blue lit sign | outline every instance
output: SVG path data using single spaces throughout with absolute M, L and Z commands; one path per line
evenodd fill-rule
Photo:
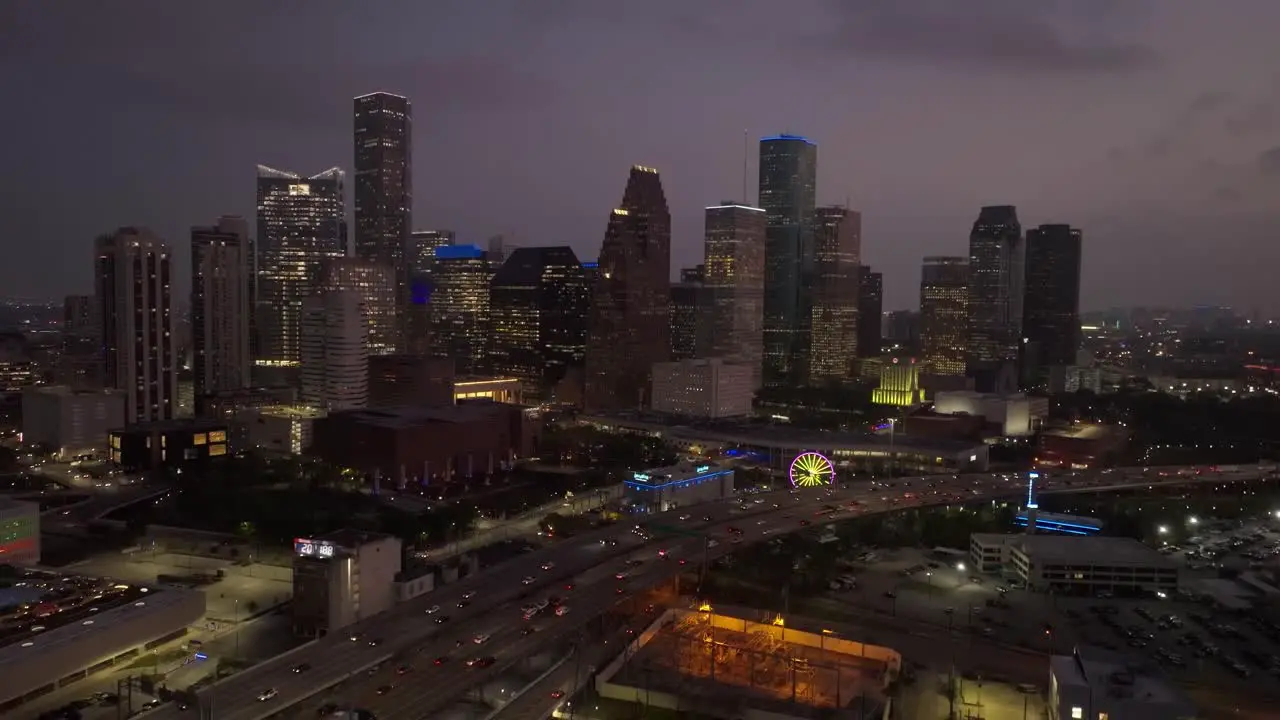
M 1036 529 L 1049 531 L 1083 535 L 1092 534 L 1100 532 L 1101 527 L 1048 519 L 1036 518 Z M 1015 524 L 1025 527 L 1029 521 L 1027 515 L 1017 515 L 1015 519 Z
M 700 474 L 706 472 L 710 470 L 710 465 L 703 465 L 695 468 L 695 472 Z
M 779 135 L 768 136 L 761 138 L 761 142 L 786 141 L 796 141 L 803 142 L 810 145 L 816 145 L 816 142 L 802 136 L 786 134 L 777 134 Z
M 208 659 L 208 655 L 202 652 L 197 652 L 194 656 L 196 660 L 202 661 Z
M 648 473 L 635 472 L 633 475 L 633 480 L 637 482 L 642 482 L 647 483 L 651 481 L 651 477 Z
M 597 269 L 600 264 L 596 261 L 590 261 L 588 262 L 582 262 L 581 267 L 585 269 Z
M 1030 509 L 1034 509 L 1038 508 L 1038 504 L 1035 498 L 1035 485 L 1040 476 L 1039 472 L 1028 472 L 1028 486 L 1026 508 Z
M 440 259 L 479 259 L 484 257 L 484 251 L 477 246 L 473 245 L 455 245 L 451 246 L 442 246 L 434 248 L 434 257 Z

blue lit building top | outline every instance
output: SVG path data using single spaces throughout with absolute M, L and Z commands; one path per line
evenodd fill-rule
M 760 142 L 793 141 L 802 142 L 811 145 L 816 145 L 817 143 L 806 137 L 797 135 L 785 134 L 777 134 L 779 135 L 766 136 L 761 138 Z
M 730 497 L 734 491 L 734 469 L 708 461 L 689 461 L 670 467 L 633 471 L 624 482 L 624 505 L 633 513 L 661 512 L 680 506 Z
M 434 257 L 438 259 L 480 259 L 484 257 L 485 252 L 475 245 L 447 245 L 434 248 Z
M 585 269 L 597 269 L 599 265 L 598 261 L 585 261 L 581 263 L 581 267 Z

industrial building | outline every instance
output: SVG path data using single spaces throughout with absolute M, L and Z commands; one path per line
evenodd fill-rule
M 0 615 L 0 716 L 6 716 L 24 703 L 116 665 L 125 666 L 147 651 L 184 635 L 188 626 L 198 624 L 205 614 L 205 597 L 202 592 L 175 588 L 145 588 L 114 584 L 111 580 L 67 577 L 41 573 L 25 578 L 26 588 L 36 588 L 35 596 L 22 604 L 20 612 Z
M 703 612 L 675 609 L 666 611 L 596 676 L 595 691 L 600 697 L 699 716 L 726 718 L 763 717 L 812 717 L 831 712 L 843 717 L 883 717 L 888 686 L 901 671 L 902 657 L 892 649 L 838 637 L 832 633 L 812 633 L 786 627 L 781 620 L 765 624 L 713 613 L 706 607 Z
M 306 637 L 320 637 L 392 608 L 399 597 L 396 578 L 402 567 L 402 542 L 393 536 L 349 530 L 341 530 L 316 538 L 298 538 L 294 542 L 293 592 L 292 599 L 293 623 L 295 634 Z
M 41 444 L 51 449 L 59 459 L 70 459 L 79 455 L 96 454 L 105 450 L 109 430 L 125 424 L 125 394 L 115 390 L 76 390 L 66 386 L 45 386 L 25 389 L 22 398 L 22 418 L 23 442 L 30 444 Z
M 1194 720 L 1200 716 L 1188 698 L 1152 663 L 1137 665 L 1103 649 L 1091 647 L 1076 647 L 1072 655 L 1054 655 L 1050 659 L 1049 696 L 1049 720 Z
M 1164 555 L 1134 539 L 1113 537 L 974 533 L 971 537 L 970 554 L 974 567 L 981 572 L 998 573 L 1021 581 L 1031 590 L 1061 594 L 1093 594 L 1100 591 L 1123 593 L 1175 592 L 1179 584 L 1178 566 Z
M 628 480 L 624 481 L 623 497 L 626 504 L 637 512 L 664 512 L 683 505 L 688 505 L 731 497 L 734 491 L 734 472 L 732 468 L 723 467 L 713 463 L 697 464 L 684 463 L 676 466 L 635 471 Z

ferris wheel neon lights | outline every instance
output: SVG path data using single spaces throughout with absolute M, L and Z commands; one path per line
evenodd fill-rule
M 818 452 L 803 452 L 792 461 L 789 474 L 792 487 L 818 487 L 831 485 L 834 481 L 834 467 L 830 460 Z

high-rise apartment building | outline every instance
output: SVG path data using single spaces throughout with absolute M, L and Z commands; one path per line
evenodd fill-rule
M 840 206 L 816 208 L 814 226 L 814 285 L 812 289 L 809 384 L 844 383 L 854 380 L 857 354 L 861 243 L 861 214 Z
M 397 270 L 401 291 L 406 289 L 407 273 L 405 253 L 410 238 L 412 200 L 411 105 L 406 97 L 384 92 L 377 92 L 354 98 L 354 188 L 355 256 L 364 261 L 389 265 Z
M 429 302 L 431 350 L 434 357 L 453 358 L 458 375 L 474 375 L 484 372 L 489 334 L 489 287 L 493 269 L 484 251 L 473 245 L 455 245 L 437 248 L 431 275 L 432 288 Z
M 806 138 L 790 134 L 761 138 L 759 149 L 759 205 L 766 213 L 766 231 L 763 333 L 764 339 L 763 385 L 767 387 L 804 386 L 807 381 L 813 275 L 813 226 L 816 198 L 817 144 Z
M 348 291 L 337 291 L 309 297 L 303 301 L 301 324 L 300 399 L 302 403 L 321 409 L 335 411 L 365 408 L 368 403 L 368 379 L 369 369 L 367 339 L 369 329 L 359 293 Z
M 718 205 L 705 208 L 704 243 L 704 262 L 705 308 L 702 314 L 705 329 L 701 334 L 704 346 L 697 353 L 704 357 L 722 357 L 753 368 L 753 390 L 759 388 L 763 358 L 763 314 L 765 265 L 766 213 L 761 209 L 724 201 Z M 673 360 L 682 359 L 673 354 Z
M 411 278 L 424 278 L 430 276 L 436 249 L 440 247 L 455 245 L 456 237 L 454 231 L 448 230 L 418 230 L 411 233 L 407 258 Z
M 705 283 L 705 264 L 693 267 L 681 269 L 678 281 L 671 283 L 668 309 L 670 353 L 671 359 L 682 360 L 697 357 L 707 344 L 709 326 L 705 316 L 710 306 L 708 289 Z
M 369 332 L 368 343 L 370 356 L 396 354 L 399 345 L 401 326 L 397 319 L 397 284 L 395 270 L 390 264 L 351 257 L 324 258 L 320 266 L 315 287 L 318 293 L 350 291 L 357 294 L 365 313 Z
M 191 265 L 190 308 L 193 384 L 197 413 L 203 409 L 203 399 L 209 395 L 249 387 L 251 383 L 250 316 L 249 296 L 251 263 L 248 224 L 244 218 L 223 216 L 212 226 L 191 228 Z
M 970 374 L 1016 364 L 1019 354 L 1021 337 L 1024 247 L 1021 228 L 1014 206 L 987 206 L 982 208 L 970 234 L 968 312 L 969 316 L 968 369 Z
M 64 300 L 64 312 L 59 362 L 56 372 L 57 381 L 76 390 L 97 389 L 102 387 L 102 349 L 99 341 L 100 323 L 95 297 L 91 295 L 67 295 Z
M 969 278 L 967 257 L 925 257 L 923 263 L 920 290 L 920 342 L 922 358 L 930 374 L 946 376 L 963 376 L 966 371 L 966 350 L 968 319 L 967 307 Z
M 1053 367 L 1075 366 L 1081 342 L 1081 330 L 1079 305 L 1082 252 L 1082 232 L 1065 224 L 1046 224 L 1027 231 L 1025 251 L 1025 287 L 1022 318 L 1022 336 L 1025 340 L 1024 360 L 1028 379 L 1034 384 L 1040 384 L 1041 376 Z
M 300 321 L 303 300 L 312 294 L 315 278 L 323 259 L 344 256 L 346 252 L 346 236 L 343 172 L 337 167 L 309 177 L 258 165 L 257 192 L 257 275 L 249 294 L 254 305 L 252 348 L 255 374 L 265 384 L 279 384 L 281 370 L 296 369 L 300 359 Z
M 570 247 L 515 248 L 490 281 L 488 370 L 495 375 L 520 378 L 529 392 L 543 396 L 564 378 L 569 369 L 581 367 L 585 351 L 588 292 L 585 273 L 580 262 Z
M 125 393 L 125 419 L 128 424 L 173 419 L 177 394 L 177 362 L 174 334 L 171 253 L 169 245 L 145 228 L 125 227 L 97 238 L 95 245 L 95 285 L 104 363 L 104 379 L 112 387 Z
M 874 272 L 870 266 L 862 265 L 859 270 L 858 291 L 858 316 L 856 353 L 858 358 L 870 358 L 879 357 L 883 350 L 883 273 Z
M 593 285 L 585 365 L 585 405 L 590 410 L 632 409 L 648 404 L 652 366 L 670 358 L 670 216 L 660 176 L 652 167 L 632 167 L 620 206 L 611 212 L 598 259 L 597 278 Z

